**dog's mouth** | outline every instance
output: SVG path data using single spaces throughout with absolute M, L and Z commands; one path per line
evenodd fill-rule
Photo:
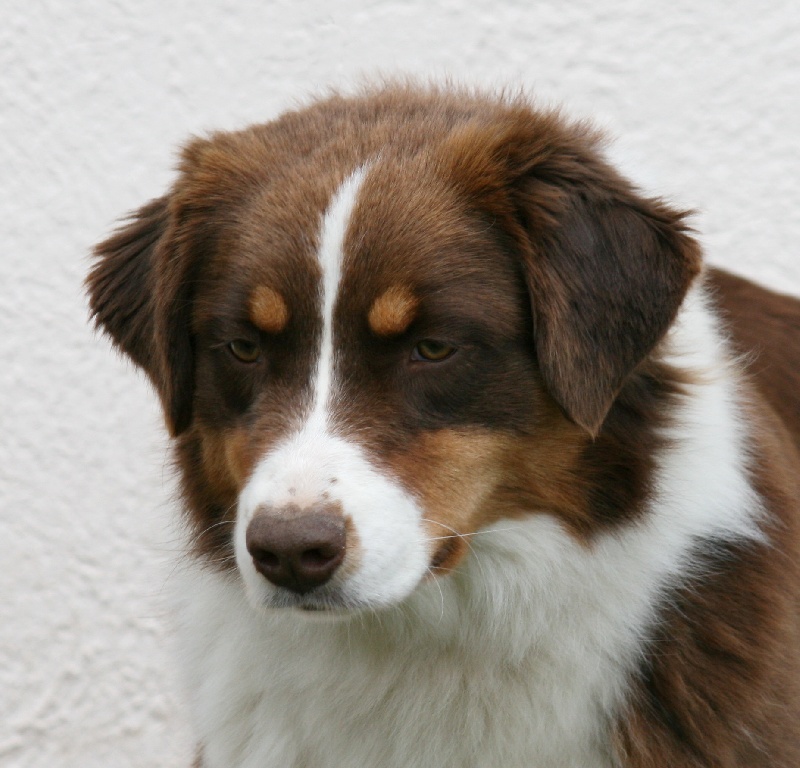
M 311 616 L 343 617 L 371 608 L 362 601 L 353 599 L 339 590 L 326 586 L 301 594 L 285 589 L 278 589 L 261 601 L 261 607 L 266 610 L 289 611 Z

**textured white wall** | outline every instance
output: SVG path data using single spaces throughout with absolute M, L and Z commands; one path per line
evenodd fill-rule
M 107 233 L 118 216 L 161 192 L 171 178 L 175 147 L 189 134 L 265 120 L 309 94 L 377 72 L 455 77 L 473 84 L 524 84 L 547 102 L 563 102 L 575 116 L 593 116 L 621 139 L 617 152 L 649 188 L 702 212 L 696 219 L 711 259 L 785 290 L 800 290 L 800 3 L 677 0 L 667 3 L 582 0 L 372 0 L 270 0 L 258 3 L 146 0 L 4 0 L 0 33 L 0 396 L 0 765 L 30 768 L 188 765 L 191 748 L 168 663 L 166 622 L 160 599 L 169 576 L 169 557 L 177 548 L 168 461 L 154 397 L 143 379 L 88 330 L 81 283 L 91 245 Z

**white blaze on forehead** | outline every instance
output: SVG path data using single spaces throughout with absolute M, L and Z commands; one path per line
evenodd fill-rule
M 322 309 L 323 329 L 318 362 L 313 384 L 313 409 L 310 419 L 327 423 L 326 409 L 333 389 L 334 350 L 333 345 L 333 312 L 338 294 L 341 277 L 345 236 L 366 171 L 362 166 L 348 177 L 337 191 L 323 216 L 318 257 L 322 272 Z

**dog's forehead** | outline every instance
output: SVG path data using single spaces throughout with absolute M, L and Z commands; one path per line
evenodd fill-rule
M 200 312 L 233 299 L 248 309 L 256 325 L 269 327 L 281 316 L 298 313 L 320 313 L 326 269 L 331 268 L 330 255 L 323 254 L 326 229 L 339 229 L 334 257 L 338 274 L 336 289 L 346 314 L 366 314 L 385 296 L 395 296 L 394 307 L 425 299 L 429 302 L 455 294 L 468 304 L 487 304 L 497 299 L 497 312 L 508 313 L 508 325 L 519 324 L 518 309 L 507 299 L 519 282 L 512 258 L 500 245 L 491 223 L 477 215 L 451 185 L 422 165 L 377 157 L 345 170 L 289 174 L 260 190 L 221 226 L 214 255 L 205 269 Z M 335 202 L 349 180 L 359 179 L 337 207 Z
M 346 258 L 344 265 L 345 277 L 370 276 L 382 280 L 392 280 L 393 275 L 412 275 L 420 281 L 438 283 L 435 287 L 440 288 L 448 281 L 458 281 L 483 268 L 492 268 L 493 252 L 496 245 L 480 215 L 469 209 L 468 203 L 451 185 L 421 164 L 412 162 L 398 163 L 384 161 L 371 164 L 366 170 L 351 209 L 346 214 L 348 218 L 344 250 Z
M 521 285 L 515 258 L 502 243 L 501 233 L 444 179 L 410 162 L 400 163 L 382 162 L 369 167 L 363 176 L 358 193 L 346 215 L 348 219 L 342 247 L 342 271 L 339 289 L 342 314 L 361 314 L 389 307 L 395 316 L 401 316 L 417 304 L 445 312 L 450 310 L 488 315 L 490 306 L 497 322 L 504 322 L 516 331 L 521 325 L 519 294 Z

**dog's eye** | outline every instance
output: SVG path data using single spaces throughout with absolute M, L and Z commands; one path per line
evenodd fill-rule
M 261 350 L 258 344 L 245 339 L 236 339 L 228 343 L 228 348 L 233 356 L 238 360 L 245 363 L 254 363 L 260 358 Z
M 432 339 L 424 339 L 415 346 L 412 352 L 412 360 L 420 361 L 437 362 L 443 361 L 451 356 L 456 352 L 456 348 L 450 344 Z

